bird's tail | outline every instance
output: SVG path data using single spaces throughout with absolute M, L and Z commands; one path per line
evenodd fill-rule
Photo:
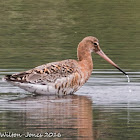
M 2 79 L 5 81 L 15 81 L 17 79 L 12 75 L 7 75 Z
M 24 72 L 20 72 L 22 73 L 18 73 L 10 75 L 6 75 L 4 78 L 4 80 L 8 81 L 11 82 L 9 81 L 14 82 L 26 82 L 26 79 L 25 78 L 28 73 Z

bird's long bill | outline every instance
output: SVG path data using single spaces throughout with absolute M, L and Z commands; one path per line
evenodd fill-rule
M 95 52 L 99 55 L 111 64 L 119 70 L 124 74 L 127 75 L 127 73 L 125 72 L 114 63 L 107 55 L 106 56 L 102 50 L 98 50 L 100 51 Z

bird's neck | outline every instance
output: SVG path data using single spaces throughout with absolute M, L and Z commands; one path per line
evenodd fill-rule
M 84 47 L 84 44 L 79 44 L 78 49 L 77 47 L 77 52 L 78 62 L 80 66 L 82 72 L 84 75 L 86 81 L 90 76 L 92 72 L 93 68 L 93 63 L 91 53 L 90 49 L 89 51 L 88 49 L 85 45 Z

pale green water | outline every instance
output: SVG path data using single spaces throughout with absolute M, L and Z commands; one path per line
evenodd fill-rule
M 62 137 L 55 136 L 57 137 L 46 139 L 51 139 L 93 140 L 139 140 L 140 136 L 140 93 L 140 33 L 140 0 L 118 0 L 106 1 L 102 0 L 98 1 L 89 0 L 85 1 L 81 0 L 61 0 L 57 1 L 53 0 L 41 0 L 37 1 L 33 0 L 1 0 L 0 5 L 0 133 L 0 139 L 12 139 L 7 137 L 1 137 L 1 133 L 8 132 L 21 134 L 21 139 L 25 139 L 25 134 L 28 132 L 36 134 L 40 132 L 43 136 L 37 139 L 45 139 L 44 137 L 46 132 L 60 133 Z M 67 96 L 61 97 L 53 96 L 49 97 L 45 96 L 33 96 L 28 93 L 1 80 L 4 75 L 26 70 L 48 62 L 57 61 L 70 58 L 72 59 L 76 59 L 76 49 L 79 42 L 85 37 L 90 35 L 95 36 L 99 39 L 101 48 L 108 56 L 124 70 L 129 73 L 131 82 L 127 84 L 127 80 L 125 76 L 121 74 L 101 58 L 95 54 L 93 54 L 94 66 L 94 70 L 92 75 L 88 82 L 73 96 Z M 35 139 L 34 135 L 31 139 Z M 20 139 L 17 137 L 13 139 Z

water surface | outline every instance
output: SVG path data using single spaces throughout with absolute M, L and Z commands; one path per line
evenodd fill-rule
M 5 133 L 10 134 L 14 133 L 18 135 L 14 139 L 24 139 L 29 132 L 31 139 L 35 139 L 39 134 L 40 140 L 50 136 L 46 139 L 51 139 L 93 140 L 139 140 L 140 136 L 140 69 L 140 33 L 140 14 L 139 10 L 140 4 L 139 0 L 116 0 L 106 1 L 102 0 L 98 1 L 88 0 L 69 0 L 41 0 L 37 1 L 33 0 L 3 0 L 0 4 L 0 135 L 0 139 L 6 140 L 11 138 L 1 136 Z M 128 84 L 126 77 L 119 72 L 97 55 L 93 53 L 94 69 L 91 77 L 88 81 L 75 95 L 69 96 L 36 96 L 10 84 L 2 81 L 2 77 L 7 74 L 11 74 L 22 71 L 27 70 L 36 66 L 50 62 L 68 59 L 76 59 L 76 49 L 79 42 L 85 37 L 91 35 L 97 37 L 100 42 L 100 46 L 107 55 L 124 70 L 130 75 L 131 82 Z
M 85 85 L 77 92 L 73 95 L 63 96 L 40 96 L 34 95 L 23 90 L 17 87 L 15 87 L 4 81 L 0 80 L 1 89 L 0 94 L 0 122 L 1 120 L 0 129 L 0 133 L 9 132 L 13 133 L 20 134 L 22 139 L 25 139 L 25 137 L 31 137 L 32 140 L 36 137 L 31 134 L 39 134 L 40 140 L 45 138 L 47 132 L 50 136 L 54 135 L 54 139 L 63 139 L 67 138 L 74 139 L 109 139 L 139 139 L 140 124 L 139 115 L 140 109 L 140 103 L 139 105 L 140 98 L 139 94 L 140 86 L 139 82 L 140 78 L 140 72 L 129 72 L 131 81 L 132 82 L 128 83 L 126 77 L 119 72 L 111 70 L 94 70 L 91 77 Z M 0 77 L 4 77 L 3 73 L 4 74 L 14 73 L 15 69 L 13 70 L 1 70 Z M 26 134 L 30 133 L 30 136 Z M 18 137 L 14 138 L 18 140 Z

